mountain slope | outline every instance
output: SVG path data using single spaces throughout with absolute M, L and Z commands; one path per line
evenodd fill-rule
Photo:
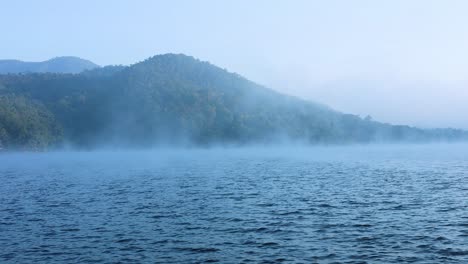
M 51 59 L 46 61 L 40 62 L 27 62 L 16 60 L 0 60 L 0 74 L 13 73 L 44 73 L 48 72 L 53 73 L 78 73 L 99 67 L 99 66 L 90 61 L 75 57 L 67 56 L 69 57 L 59 57 Z
M 104 145 L 116 145 L 124 147 L 149 147 L 159 144 L 243 144 L 258 142 L 270 143 L 282 140 L 292 140 L 310 143 L 340 143 L 383 141 L 416 141 L 459 140 L 468 138 L 468 132 L 452 129 L 426 130 L 404 126 L 395 126 L 362 119 L 357 116 L 339 113 L 323 106 L 281 94 L 252 82 L 240 76 L 205 62 L 181 54 L 166 54 L 156 56 L 127 67 L 107 67 L 96 69 L 75 75 L 65 74 L 44 74 L 6 75 L 0 76 L 0 94 L 16 97 L 24 97 L 44 105 L 53 115 L 54 121 L 63 131 L 62 141 L 80 147 L 98 147 Z
M 13 148 L 42 149 L 48 146 L 58 143 L 62 136 L 60 125 L 56 123 L 52 114 L 41 103 L 30 100 L 21 96 L 0 95 L 0 149 L 5 148 Z

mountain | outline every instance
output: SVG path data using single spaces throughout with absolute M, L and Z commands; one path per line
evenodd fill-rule
M 0 74 L 15 73 L 48 73 L 46 72 L 55 73 L 78 73 L 100 67 L 89 60 L 85 60 L 77 57 L 66 56 L 68 57 L 57 57 L 46 61 L 40 62 L 27 62 L 16 60 L 0 60 Z
M 309 144 L 342 144 L 358 142 L 418 142 L 464 140 L 468 139 L 468 132 L 455 129 L 426 129 L 386 124 L 335 111 L 327 107 L 276 92 L 211 64 L 182 54 L 167 54 L 155 56 L 130 66 L 110 66 L 91 70 L 78 74 L 38 73 L 0 75 L 0 98 L 3 102 L 0 108 L 0 143 L 5 148 L 39 149 L 67 145 L 85 148 L 94 148 L 104 146 L 133 147 L 150 147 L 160 144 L 174 144 L 191 145 L 270 143 L 285 141 L 298 141 Z

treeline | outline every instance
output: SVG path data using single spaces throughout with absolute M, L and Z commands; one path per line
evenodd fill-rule
M 80 74 L 20 74 L 0 75 L 0 144 L 5 148 L 43 149 L 50 147 L 59 147 L 65 143 L 76 147 L 91 148 L 109 145 L 124 147 L 149 147 L 159 144 L 246 144 L 254 142 L 270 143 L 282 140 L 295 140 L 307 143 L 341 143 L 383 141 L 431 141 L 468 139 L 466 131 L 451 129 L 425 130 L 406 126 L 394 126 L 334 111 L 324 106 L 277 93 L 254 83 L 236 74 L 185 55 L 166 54 L 153 57 L 145 61 L 127 67 L 113 66 L 86 71 Z

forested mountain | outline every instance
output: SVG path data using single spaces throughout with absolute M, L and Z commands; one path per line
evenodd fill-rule
M 86 70 L 90 70 L 99 67 L 99 66 L 90 61 L 75 57 L 67 56 L 69 57 L 57 57 L 46 61 L 40 62 L 27 62 L 16 60 L 0 60 L 0 74 L 13 73 L 78 73 L 82 72 Z
M 269 143 L 285 140 L 295 140 L 307 143 L 340 143 L 386 141 L 428 141 L 468 139 L 468 133 L 462 130 L 448 129 L 425 130 L 406 126 L 396 126 L 337 112 L 324 106 L 279 93 L 254 83 L 236 74 L 188 56 L 175 54 L 157 55 L 132 66 L 110 66 L 91 70 L 78 74 L 37 73 L 0 75 L 0 143 L 5 148 L 17 148 L 40 149 L 48 147 L 59 147 L 65 144 L 76 147 L 91 148 L 106 146 L 133 147 L 150 147 L 160 144 L 192 144 L 197 145 L 228 144 Z

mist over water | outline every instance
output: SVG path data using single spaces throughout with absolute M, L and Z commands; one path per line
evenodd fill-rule
M 151 151 L 117 151 L 22 153 L 0 153 L 0 263 L 82 263 L 149 262 L 182 263 L 205 262 L 235 263 L 244 262 L 346 262 L 393 263 L 409 262 L 420 263 L 464 263 L 468 261 L 468 144 L 434 144 L 398 145 L 365 145 L 325 147 L 301 147 L 297 146 L 195 149 L 162 149 Z
M 40 1 L 2 1 L 0 8 L 0 218 L 0 264 L 127 263 L 422 263 L 468 264 L 468 17 L 468 1 L 393 0 L 389 1 L 323 1 L 209 0 L 193 1 L 46 0 Z

